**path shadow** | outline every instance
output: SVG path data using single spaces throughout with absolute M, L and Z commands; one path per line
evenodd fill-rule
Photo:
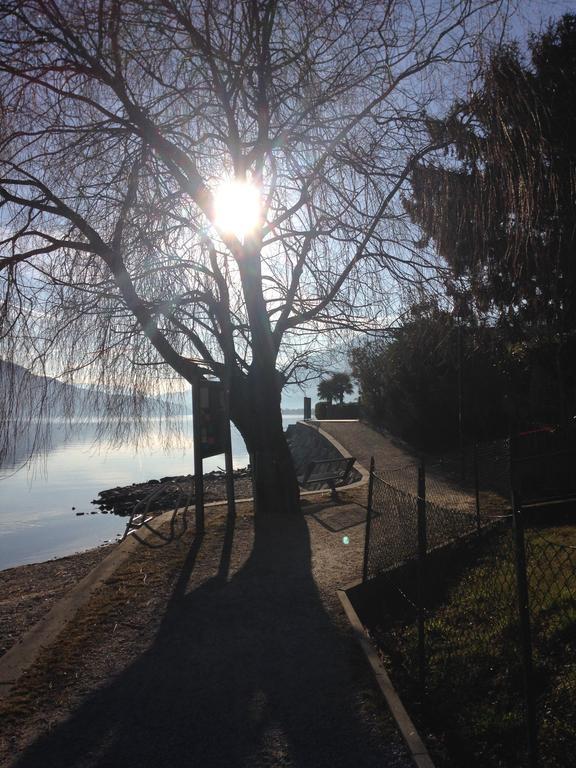
M 228 524 L 218 576 L 188 593 L 186 588 L 203 540 L 194 541 L 183 567 L 153 646 L 106 687 L 90 695 L 69 718 L 32 744 L 15 764 L 19 768 L 68 768 L 121 766 L 125 768 L 215 766 L 223 768 L 273 766 L 372 766 L 389 764 L 390 750 L 383 742 L 377 726 L 359 718 L 353 676 L 359 669 L 350 663 L 351 641 L 334 627 L 322 604 L 312 576 L 309 534 L 303 517 L 268 516 L 255 519 L 255 545 L 245 565 L 227 581 L 227 573 L 234 530 L 232 521 Z

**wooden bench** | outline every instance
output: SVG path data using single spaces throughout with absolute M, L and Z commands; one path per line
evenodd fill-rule
M 342 485 L 346 485 L 355 460 L 354 456 L 349 458 L 338 458 L 314 461 L 309 462 L 304 475 L 298 478 L 300 485 L 304 486 L 309 484 L 322 483 L 327 483 L 333 494 L 336 492 L 336 483 L 338 482 Z

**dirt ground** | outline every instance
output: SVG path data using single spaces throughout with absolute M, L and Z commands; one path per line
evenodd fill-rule
M 76 554 L 40 563 L 20 566 L 0 571 L 0 658 L 7 651 L 73 587 L 107 555 L 115 545 L 111 544 L 102 546 Z M 207 503 L 225 497 L 225 478 L 208 475 L 205 478 L 205 500 Z M 251 482 L 249 477 L 235 477 L 235 490 L 236 498 L 245 498 L 251 496 Z
M 367 486 L 340 493 L 336 507 L 327 493 L 304 499 L 303 514 L 288 518 L 271 513 L 256 520 L 250 503 L 239 504 L 236 519 L 228 520 L 224 506 L 209 509 L 205 535 L 196 537 L 192 525 L 183 537 L 163 546 L 142 546 L 92 596 L 51 647 L 46 649 L 0 706 L 0 764 L 16 768 L 87 767 L 208 766 L 263 768 L 267 766 L 381 766 L 407 768 L 411 763 L 340 606 L 336 590 L 360 578 L 364 543 L 363 507 L 367 499 Z M 0 587 L 0 648 L 4 651 L 109 552 L 109 547 L 63 559 L 3 572 Z M 416 465 L 406 449 L 361 424 L 322 424 L 366 467 L 374 454 L 378 467 L 411 478 L 404 468 Z M 357 511 L 346 521 L 346 504 Z
M 311 766 L 382 766 L 405 768 L 411 764 L 340 607 L 336 589 L 359 578 L 363 546 L 363 524 L 340 528 L 323 523 L 322 508 L 307 503 L 303 515 L 254 517 L 250 505 L 239 505 L 236 520 L 228 520 L 223 509 L 212 509 L 203 538 L 190 531 L 181 539 L 158 549 L 144 546 L 105 583 L 65 629 L 53 647 L 47 649 L 0 706 L 0 764 L 14 767 L 163 766 Z M 360 499 L 367 492 L 360 489 L 342 500 Z
M 46 614 L 54 604 L 60 599 L 105 557 L 115 545 L 110 544 L 70 556 L 36 564 L 19 566 L 0 572 L 0 657 L 20 639 L 22 635 Z

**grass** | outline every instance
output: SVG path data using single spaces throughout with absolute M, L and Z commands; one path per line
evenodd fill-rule
M 430 574 L 426 628 L 427 648 L 426 695 L 422 701 L 418 685 L 417 632 L 413 615 L 396 611 L 382 616 L 371 629 L 403 698 L 411 710 L 439 765 L 454 767 L 510 768 L 526 764 L 523 700 L 523 680 L 517 612 L 515 561 L 511 531 L 503 528 L 486 534 L 482 540 L 457 549 L 442 564 L 440 573 Z M 560 768 L 572 764 L 576 741 L 576 728 L 573 715 L 576 695 L 576 527 L 535 528 L 525 532 L 530 596 L 534 669 L 533 678 L 537 699 L 541 767 Z

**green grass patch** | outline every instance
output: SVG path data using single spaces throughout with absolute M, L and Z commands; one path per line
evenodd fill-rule
M 397 595 L 404 585 L 392 582 L 383 601 L 384 607 L 393 606 L 392 611 L 382 612 L 371 629 L 401 693 L 439 765 L 452 768 L 499 767 L 514 768 L 526 765 L 523 678 L 517 610 L 516 571 L 512 531 L 503 527 L 453 549 L 428 565 L 426 605 L 426 695 L 422 698 L 418 680 L 417 632 L 414 609 L 407 604 L 400 611 Z M 554 528 L 534 528 L 525 533 L 530 596 L 534 669 L 533 677 L 537 698 L 539 729 L 540 765 L 547 768 L 563 768 L 573 762 L 576 743 L 574 716 L 576 693 L 576 526 L 565 526 Z

